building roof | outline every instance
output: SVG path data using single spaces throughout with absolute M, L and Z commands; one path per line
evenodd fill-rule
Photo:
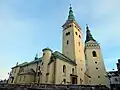
M 112 76 L 119 76 L 118 71 L 109 71 L 108 74 L 110 74 Z
M 42 57 L 40 58 L 39 58 L 30 62 L 25 62 L 14 67 L 12 67 L 12 69 L 18 67 L 22 67 L 28 65 L 33 64 L 37 62 L 41 62 L 42 61 Z
M 56 51 L 52 53 L 52 56 L 49 63 L 47 64 L 49 65 L 58 58 L 59 59 L 74 65 L 76 65 L 76 64 L 74 60 L 72 60 L 63 54 L 57 51 Z M 21 64 L 17 65 L 14 67 L 12 67 L 12 69 L 17 67 L 21 67 L 25 66 L 39 62 L 43 61 L 42 60 L 42 56 L 41 58 L 36 59 L 30 62 L 25 62 Z M 46 50 L 50 48 L 48 48 L 43 49 Z M 50 50 L 52 51 L 51 48 Z
M 49 65 L 55 60 L 58 58 L 58 59 L 62 60 L 71 64 L 76 65 L 75 61 L 72 60 L 63 54 L 57 51 L 55 51 L 52 55 L 53 58 L 52 58 L 48 64 Z
M 44 48 L 42 51 L 48 50 L 52 52 L 52 50 L 51 49 L 47 47 L 48 48 Z
M 79 25 L 77 23 L 75 19 L 75 17 L 73 13 L 73 11 L 71 5 L 70 5 L 68 18 L 65 23 L 62 27 L 63 27 L 70 24 L 70 23 L 74 23 L 79 29 L 81 29 Z
M 86 38 L 85 43 L 89 41 L 95 41 L 96 43 L 96 41 L 93 37 L 90 31 L 88 26 L 86 26 Z

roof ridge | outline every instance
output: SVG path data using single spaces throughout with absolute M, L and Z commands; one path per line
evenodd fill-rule
M 58 51 L 53 52 L 56 53 L 58 53 L 65 57 L 66 59 L 74 63 L 75 63 L 73 60 L 63 54 Z

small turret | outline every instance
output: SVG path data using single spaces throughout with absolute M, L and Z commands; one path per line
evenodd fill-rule
M 45 48 L 41 51 L 43 51 L 43 56 L 51 57 L 52 51 L 51 49 L 47 47 L 48 48 Z

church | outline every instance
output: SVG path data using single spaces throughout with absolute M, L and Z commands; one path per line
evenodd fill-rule
M 48 48 L 44 48 L 42 57 L 39 57 L 36 55 L 34 60 L 30 62 L 25 62 L 21 64 L 16 64 L 16 66 L 12 67 L 12 69 L 10 73 L 8 83 L 11 84 L 28 84 L 32 83 L 47 84 L 72 84 L 83 85 L 81 84 L 88 85 L 108 85 L 108 79 L 106 76 L 106 72 L 104 64 L 100 46 L 99 44 L 93 37 L 87 24 L 86 27 L 86 39 L 84 44 L 83 39 L 82 31 L 81 27 L 80 27 L 75 19 L 71 5 L 69 9 L 69 13 L 68 17 L 66 21 L 62 26 L 63 30 L 62 31 L 62 53 L 58 51 L 52 51 L 52 49 Z

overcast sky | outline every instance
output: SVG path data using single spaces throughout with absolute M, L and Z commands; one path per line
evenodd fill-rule
M 83 33 L 83 37 L 85 41 L 85 25 L 88 24 L 90 28 L 92 34 L 95 39 L 100 43 L 103 57 L 106 68 L 108 70 L 116 69 L 116 63 L 118 58 L 120 58 L 120 5 L 120 0 L 67 0 L 0 0 L 0 62 L 1 60 L 0 67 L 0 79 L 3 79 L 8 77 L 8 72 L 10 71 L 12 66 L 16 65 L 17 62 L 21 63 L 26 61 L 30 61 L 34 59 L 35 54 L 38 53 L 40 57 L 42 54 L 42 49 L 46 47 L 47 47 L 51 48 L 54 52 L 56 50 L 61 52 L 62 48 L 62 27 L 61 27 L 65 22 L 67 18 L 68 14 L 69 6 L 70 2 L 72 5 L 75 17 L 76 20 L 82 29 Z

